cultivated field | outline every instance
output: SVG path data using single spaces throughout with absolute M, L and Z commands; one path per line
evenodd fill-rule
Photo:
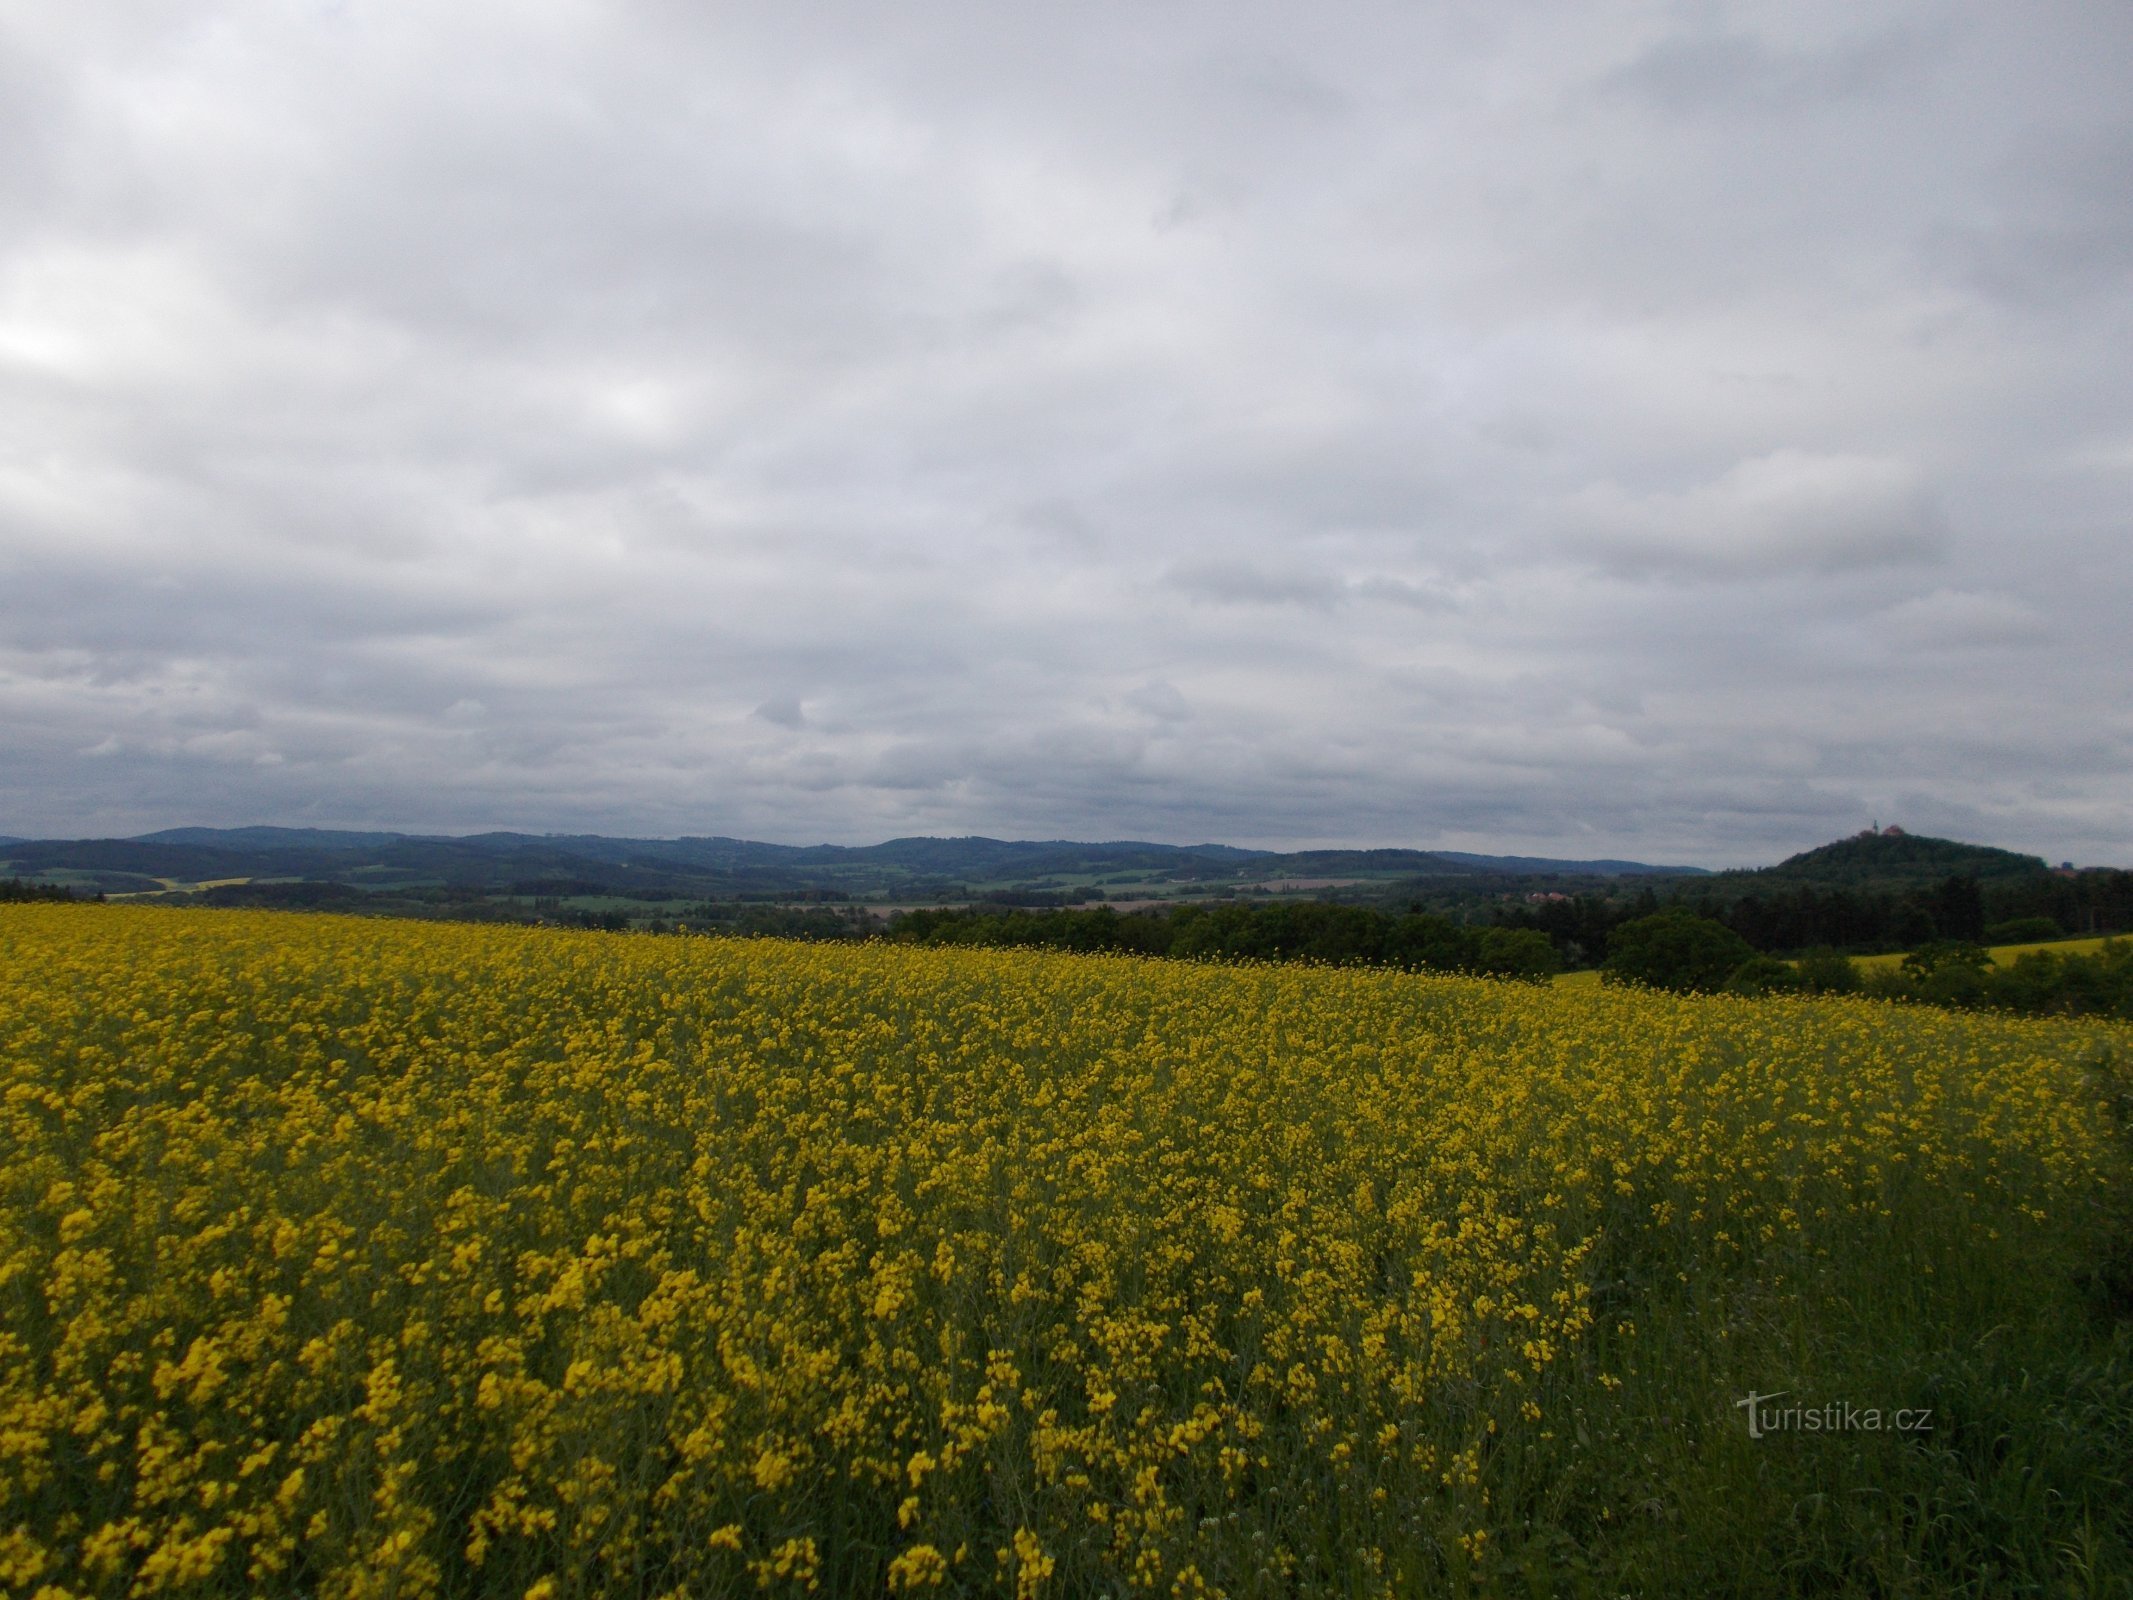
M 1987 952 L 1992 964 L 2010 967 L 2022 954 L 2047 953 L 2062 956 L 2096 956 L 2111 940 L 2105 936 L 1992 946 Z M 1855 957 L 1855 963 L 1864 971 L 1898 968 L 1906 958 L 1904 953 L 1885 953 Z
M 737 942 L 119 906 L 0 907 L 0 1583 L 13 1593 L 688 1594 L 2006 1593 L 2124 1585 L 2133 1376 L 2112 1255 L 2123 1219 L 2126 1028 L 2003 1020 L 1855 1002 L 1696 1000 L 1332 969 L 1235 968 L 1007 952 Z M 1751 1392 L 1792 1408 L 1845 1406 L 1843 1426 L 1748 1425 Z

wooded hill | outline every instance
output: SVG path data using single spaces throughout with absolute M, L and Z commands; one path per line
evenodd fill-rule
M 1713 883 L 1803 883 L 1850 888 L 1903 888 L 1937 883 L 1955 875 L 1985 880 L 2031 876 L 2048 871 L 2044 859 L 1992 847 L 1918 835 L 1869 832 L 1793 855 L 1773 867 L 1714 875 Z

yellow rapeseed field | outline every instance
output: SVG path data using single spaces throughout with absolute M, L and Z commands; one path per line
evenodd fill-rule
M 23 1596 L 281 1592 L 343 1596 L 953 1592 L 1002 1594 L 1400 1592 L 1487 1567 L 1520 1448 L 1576 1450 L 1567 1430 L 1638 1360 L 1634 1284 L 1740 1283 L 1770 1293 L 1933 1197 L 1950 1272 L 1981 1243 L 2048 1251 L 2104 1180 L 2113 1150 L 2083 1063 L 2125 1032 L 1832 1002 L 1696 1000 L 1345 970 L 1216 967 L 1011 952 L 802 945 L 125 907 L 7 906 L 0 925 L 0 1585 Z

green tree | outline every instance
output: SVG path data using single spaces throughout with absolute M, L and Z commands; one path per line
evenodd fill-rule
M 1726 978 L 1725 989 L 1730 993 L 1753 996 L 1800 992 L 1802 988 L 1800 975 L 1792 963 L 1767 955 L 1756 955 L 1741 964 Z
M 1724 986 L 1730 974 L 1756 954 L 1746 941 L 1723 924 L 1676 907 L 1626 922 L 1610 935 L 1608 959 L 1601 968 L 1603 983 L 1634 984 L 1682 992 L 1715 992 Z
M 1986 926 L 1983 936 L 1986 943 L 1994 945 L 2051 941 L 2063 937 L 2063 930 L 2055 919 L 2048 916 L 2024 916 Z
M 1934 1004 L 1962 1006 L 1980 1004 L 1987 995 L 1990 954 L 1978 944 L 1960 940 L 1935 940 L 1920 947 L 1905 957 L 1898 974 L 1914 996 Z
M 1805 993 L 1816 994 L 1855 993 L 1862 987 L 1862 980 L 1858 967 L 1849 958 L 1827 947 L 1805 951 L 1795 965 L 1800 987 Z
M 1515 978 L 1532 982 L 1546 982 L 1561 970 L 1561 960 L 1547 935 L 1537 930 L 1505 927 L 1491 927 L 1482 932 L 1477 943 L 1475 962 L 1478 971 L 1488 975 Z

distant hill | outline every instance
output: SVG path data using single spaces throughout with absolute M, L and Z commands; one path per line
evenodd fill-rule
M 135 836 L 134 843 L 192 845 L 226 849 L 265 850 L 370 850 L 414 836 L 387 832 L 363 832 L 326 829 L 253 826 L 228 829 L 181 827 Z M 0 839 L 0 843 L 17 843 L 26 841 Z
M 1433 852 L 1441 859 L 1489 871 L 1535 876 L 1547 875 L 1621 877 L 1634 876 L 1707 876 L 1711 869 L 1690 866 L 1658 865 L 1615 859 L 1576 860 L 1522 856 L 1491 856 L 1449 851 Z
M 1365 850 L 1320 850 L 1256 855 L 1248 864 L 1258 876 L 1371 876 L 1396 875 L 1403 877 L 1454 874 L 1473 871 L 1475 867 L 1463 867 L 1436 853 L 1388 848 Z
M 234 828 L 178 827 L 127 839 L 11 841 L 0 847 L 0 875 L 38 876 L 108 893 L 152 893 L 237 879 L 339 883 L 374 893 L 413 890 L 498 895 L 613 895 L 638 899 L 803 896 L 938 901 L 1014 892 L 1081 899 L 1215 892 L 1283 879 L 1334 879 L 1353 883 L 1472 880 L 1555 874 L 1608 877 L 1693 871 L 1622 861 L 1582 862 L 1393 849 L 1274 852 L 1214 844 L 1179 846 L 1145 842 L 906 837 L 866 846 L 784 845 L 714 836 L 649 839 L 497 832 L 465 836 L 262 826 Z
M 1997 879 L 2039 874 L 2049 870 L 2044 859 L 1990 847 L 1920 835 L 1884 832 L 1864 833 L 1794 855 L 1774 866 L 1750 872 L 1721 874 L 1721 881 L 1751 880 L 1847 887 L 1899 887 L 1929 885 L 1956 876 Z

